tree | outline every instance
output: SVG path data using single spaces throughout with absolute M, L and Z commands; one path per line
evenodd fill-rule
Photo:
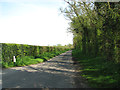
M 67 17 L 70 21 L 70 25 L 69 29 L 73 34 L 74 36 L 73 41 L 73 45 L 75 49 L 78 49 L 83 51 L 81 52 L 85 55 L 92 55 L 95 57 L 98 55 L 103 55 L 107 57 L 107 60 L 113 60 L 120 61 L 120 54 L 118 56 L 118 53 L 120 53 L 120 45 L 119 47 L 120 37 L 120 28 L 119 24 L 120 20 L 120 13 L 119 6 L 120 8 L 120 3 L 102 2 L 79 2 L 76 0 L 64 0 L 68 5 L 67 7 L 60 11 L 65 15 L 66 19 Z

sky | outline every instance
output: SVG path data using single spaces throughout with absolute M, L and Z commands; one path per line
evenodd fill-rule
M 64 45 L 71 44 L 73 43 L 72 38 L 73 40 L 73 36 L 72 34 L 67 32 L 67 28 L 69 27 L 68 23 L 69 21 L 65 19 L 63 15 L 61 14 L 60 13 L 59 8 L 64 6 L 64 2 L 61 0 L 0 0 L 0 35 L 0 43 L 11 43 L 24 44 L 35 45 L 46 46 L 50 45 L 50 46 L 59 44 Z

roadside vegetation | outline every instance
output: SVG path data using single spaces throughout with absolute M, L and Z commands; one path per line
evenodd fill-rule
M 35 64 L 43 62 L 43 59 L 39 58 L 38 59 L 34 59 L 34 57 L 32 56 L 25 56 L 23 57 L 19 58 L 21 57 L 17 58 L 16 63 L 12 62 L 8 63 L 9 62 L 2 62 L 2 67 L 5 68 L 13 67 L 18 66 L 24 66 L 28 65 Z
M 95 88 L 120 88 L 120 64 L 118 63 L 114 63 L 116 62 L 110 61 L 108 62 L 105 57 L 98 56 L 96 57 L 85 56 L 82 54 L 83 53 L 77 50 L 73 50 L 72 54 L 75 60 L 78 61 L 81 67 L 80 72 L 81 70 L 81 76 L 86 79 L 86 80 L 88 83 L 90 87 Z
M 74 49 L 72 53 L 74 59 L 78 61 L 82 67 L 80 71 L 81 71 L 82 76 L 88 80 L 89 85 L 94 88 L 120 88 L 120 24 L 120 2 L 80 2 L 77 0 L 64 0 L 66 4 L 66 7 L 60 9 L 63 14 L 64 14 L 65 18 L 69 19 L 70 21 L 68 30 L 72 33 L 73 33 L 73 43 Z
M 34 64 L 41 63 L 46 61 L 49 60 L 49 59 L 54 57 L 71 49 L 71 47 L 67 45 L 65 46 L 59 46 L 61 45 L 57 46 L 34 46 L 30 45 L 16 44 L 11 44 L 3 43 L 2 46 L 2 68 L 6 68 L 20 66 L 24 66 Z M 17 57 L 16 58 L 16 62 L 14 64 L 13 60 L 13 56 Z

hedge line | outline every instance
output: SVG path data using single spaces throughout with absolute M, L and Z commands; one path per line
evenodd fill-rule
M 69 47 L 65 47 L 61 46 L 60 47 L 56 46 L 52 47 L 54 46 L 35 46 L 31 45 L 19 44 L 14 44 L 2 43 L 2 61 L 5 62 L 9 62 L 7 63 L 12 62 L 13 58 L 13 56 L 16 56 L 16 58 L 26 56 L 34 56 L 34 57 L 44 53 L 47 52 L 54 52 L 66 50 L 70 50 L 70 48 Z

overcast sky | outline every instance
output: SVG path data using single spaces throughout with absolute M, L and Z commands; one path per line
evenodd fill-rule
M 63 0 L 0 0 L 0 35 L 0 43 L 13 43 L 24 44 L 35 45 L 39 45 L 43 46 L 60 44 L 65 45 L 71 43 L 72 43 L 72 38 L 73 38 L 72 34 L 68 33 L 67 32 L 68 22 L 64 17 L 62 14 L 58 14 L 60 13 L 59 8 L 63 6 L 64 6 L 64 2 L 61 1 Z

